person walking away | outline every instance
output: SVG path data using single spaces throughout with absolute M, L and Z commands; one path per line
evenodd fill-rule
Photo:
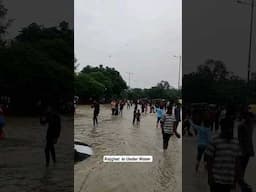
M 130 102 L 131 101 L 127 100 L 127 109 L 130 109 Z
M 136 119 L 136 115 L 138 106 L 137 103 L 135 103 L 133 115 L 133 124 L 135 124 Z
M 146 101 L 145 104 L 145 114 L 147 114 L 148 110 L 148 101 Z
M 6 123 L 4 116 L 4 113 L 2 108 L 1 107 L 0 105 L 0 140 L 5 138 L 4 127 Z
M 136 119 L 137 125 L 140 123 L 140 119 L 141 115 L 140 110 L 138 108 L 136 115 Z
M 182 120 L 183 118 L 182 125 L 182 135 L 184 136 L 186 133 L 187 130 L 188 136 L 193 136 L 193 134 L 192 134 L 190 129 L 191 127 L 190 121 L 188 120 L 190 120 L 192 116 L 190 111 L 187 107 L 183 113 Z
M 180 107 L 180 103 L 178 103 L 177 106 L 176 105 L 174 112 L 175 110 L 175 118 L 176 120 L 174 129 L 174 133 L 177 138 L 180 138 L 180 135 L 177 131 L 178 126 L 180 121 L 181 121 L 181 117 L 179 116 L 181 116 Z
M 74 109 L 74 113 L 76 113 L 76 110 L 79 98 L 78 96 L 74 96 L 73 105 Z
M 57 144 L 58 139 L 60 135 L 61 129 L 61 120 L 60 116 L 57 111 L 53 106 L 49 106 L 48 109 L 47 114 L 43 117 L 40 118 L 40 121 L 42 125 L 48 124 L 48 127 L 46 137 L 45 155 L 46 161 L 46 167 L 49 167 L 50 159 L 50 153 L 54 164 L 56 163 L 56 158 L 55 149 L 54 145 Z
M 205 152 L 205 156 L 207 161 L 208 177 L 208 181 L 210 188 L 210 192 L 230 192 L 234 189 L 237 190 L 239 186 L 238 183 L 241 174 L 240 167 L 239 159 L 241 158 L 242 153 L 239 144 L 238 139 L 234 138 L 233 136 L 234 122 L 233 118 L 228 114 L 231 112 L 228 112 L 225 118 L 222 122 L 221 130 L 220 134 L 214 137 L 208 146 Z
M 239 125 L 238 130 L 238 137 L 240 146 L 242 151 L 241 164 L 241 170 L 242 174 L 241 175 L 241 179 L 240 184 L 242 191 L 246 191 L 242 189 L 245 189 L 249 187 L 249 185 L 245 182 L 244 178 L 246 171 L 247 166 L 249 162 L 250 158 L 254 156 L 253 134 L 253 125 L 254 127 L 253 118 L 253 114 L 249 112 L 247 112 L 242 114 L 242 123 Z
M 119 112 L 119 101 L 117 101 L 115 105 L 115 116 L 118 116 Z
M 161 124 L 163 140 L 163 148 L 164 152 L 168 149 L 168 145 L 170 137 L 173 135 L 173 132 L 175 124 L 175 118 L 172 114 L 172 107 L 169 106 L 167 109 L 167 110 L 166 114 L 164 114 L 161 120 Z
M 141 105 L 141 112 L 144 113 L 145 109 L 145 104 L 142 100 Z
M 152 102 L 152 100 L 149 105 L 150 109 L 150 114 L 154 113 L 153 112 L 152 105 L 153 107 Z
M 112 115 L 115 115 L 116 101 L 114 100 L 113 99 L 111 103 Z
M 190 118 L 189 122 L 192 127 L 197 130 L 198 135 L 197 146 L 197 160 L 195 168 L 195 169 L 197 173 L 200 165 L 200 162 L 208 145 L 210 142 L 211 134 L 210 123 L 208 119 L 204 119 L 203 124 L 204 125 L 199 124 L 199 125 L 194 124 Z
M 160 120 L 162 119 L 164 112 L 163 108 L 158 105 L 157 105 L 156 109 L 157 117 L 156 128 L 160 127 L 159 126 Z
M 122 117 L 123 111 L 124 105 L 125 105 L 124 101 L 121 101 L 120 104 L 120 113 Z
M 98 117 L 100 110 L 100 105 L 99 104 L 95 99 L 92 105 L 93 110 L 94 108 L 93 113 L 93 126 L 96 127 L 94 126 L 98 125 Z
M 134 108 L 133 115 L 133 126 L 135 124 L 136 118 L 137 110 L 138 109 Z
M 166 105 L 167 109 L 170 105 L 170 101 L 167 101 Z

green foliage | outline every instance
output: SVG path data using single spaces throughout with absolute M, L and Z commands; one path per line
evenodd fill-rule
M 168 82 L 165 81 L 161 81 L 161 82 L 157 84 L 158 85 L 149 89 L 137 89 L 139 88 L 128 90 L 127 93 L 127 98 L 130 100 L 136 100 L 141 98 L 154 99 L 161 99 L 172 100 L 176 100 L 177 98 L 181 98 L 181 91 L 173 88 L 169 88 L 171 87 Z M 167 82 L 168 84 L 168 86 L 164 86 L 162 85 L 167 85 Z M 165 82 L 164 84 L 161 83 Z
M 75 89 L 76 95 L 80 95 L 78 96 L 83 99 L 94 98 L 100 98 L 101 95 L 104 94 L 105 89 L 104 84 L 101 83 L 96 80 L 91 76 L 88 74 L 84 74 L 80 73 L 82 74 L 77 75 L 75 79 Z
M 6 19 L 7 11 L 8 11 L 3 4 L 1 0 L 0 1 L 0 21 L 1 19 L 0 24 L 0 47 L 4 47 L 6 45 L 6 41 L 3 38 L 3 37 L 6 33 L 7 32 L 7 28 L 9 27 L 12 22 L 13 21 L 9 19 L 9 20 Z
M 81 72 L 77 74 L 75 88 L 75 94 L 79 96 L 82 100 L 87 100 L 91 98 L 95 98 L 100 99 L 105 98 L 108 100 L 112 98 L 113 97 L 120 97 L 121 93 L 127 88 L 126 82 L 121 77 L 120 73 L 113 68 L 106 67 L 104 68 L 101 64 L 99 67 L 85 66 Z
M 45 28 L 34 23 L 23 29 L 21 31 L 8 47 L 2 47 L 0 50 L 1 65 L 0 66 L 0 90 L 2 90 L 5 95 L 11 96 L 13 111 L 21 110 L 27 110 L 31 112 L 35 110 L 36 103 L 40 100 L 44 100 L 47 102 L 57 102 L 69 100 L 73 98 L 74 63 L 73 44 L 73 33 L 71 29 L 60 27 L 66 22 L 62 22 L 59 27 L 55 27 Z
M 211 59 L 206 61 L 205 64 L 199 66 L 196 72 L 191 73 L 183 76 L 183 87 L 182 91 L 183 97 L 184 102 L 188 103 L 199 102 L 203 102 L 220 104 L 235 103 L 243 103 L 248 102 L 248 97 L 252 97 L 252 87 L 248 89 L 246 81 L 236 76 L 230 72 L 228 72 L 223 62 L 221 61 Z
M 113 98 L 134 100 L 142 98 L 155 99 L 161 98 L 164 99 L 175 99 L 181 97 L 181 92 L 171 87 L 167 81 L 162 81 L 157 84 L 157 86 L 147 89 L 133 88 L 135 89 L 126 89 L 128 88 L 125 81 L 122 78 L 119 72 L 114 69 L 115 68 L 103 67 L 101 64 L 99 67 L 95 67 L 89 66 L 84 67 L 82 71 L 76 75 L 75 86 L 75 92 L 82 100 L 82 102 L 92 98 L 98 98 L 96 99 L 106 98 L 107 101 Z

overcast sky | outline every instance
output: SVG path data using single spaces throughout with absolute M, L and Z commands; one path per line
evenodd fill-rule
M 11 25 L 8 30 L 9 34 L 8 33 L 8 38 L 12 38 L 17 35 L 21 28 L 25 27 L 34 22 L 47 27 L 57 26 L 61 21 L 65 21 L 69 22 L 71 27 L 73 28 L 74 11 L 73 6 L 74 8 L 73 1 L 69 0 L 23 0 L 19 1 L 15 0 L 2 0 L 3 4 L 8 10 L 7 19 L 15 19 Z
M 178 81 L 178 68 L 179 60 L 172 55 L 181 55 L 181 0 L 95 0 L 75 0 L 75 55 L 80 65 L 79 68 L 80 69 L 87 65 L 97 66 L 102 63 L 105 66 L 115 67 L 121 74 L 128 84 L 128 72 L 134 73 L 131 76 L 131 87 L 148 88 L 155 85 L 162 80 L 167 80 L 172 86 L 177 87 Z
M 128 76 L 127 72 L 132 72 L 131 81 L 131 87 L 149 87 L 154 85 L 161 80 L 168 80 L 172 86 L 177 87 L 178 79 L 178 59 L 174 58 L 173 55 L 181 55 L 182 51 L 183 60 L 182 71 L 186 73 L 193 71 L 208 58 L 219 59 L 225 62 L 228 69 L 244 77 L 247 73 L 248 43 L 250 10 L 249 6 L 235 3 L 235 0 L 182 0 L 158 0 L 75 0 L 75 53 L 81 68 L 87 65 L 92 65 L 96 66 L 102 64 L 115 68 L 120 71 L 124 79 L 128 82 Z M 55 26 L 62 21 L 65 20 L 72 24 L 74 11 L 73 6 L 73 1 L 67 0 L 24 0 L 20 1 L 14 0 L 3 0 L 4 4 L 8 9 L 8 18 L 15 19 L 9 30 L 9 37 L 14 37 L 20 29 L 34 22 L 47 26 Z M 256 45 L 255 32 L 256 28 L 254 20 L 254 34 L 252 54 L 252 70 L 256 71 Z M 181 52 L 181 37 L 183 35 L 183 49 Z M 180 31 L 183 24 L 183 32 Z M 181 13 L 182 15 L 182 25 L 181 22 Z
M 223 61 L 228 69 L 229 70 L 246 79 L 247 75 L 248 51 L 249 42 L 250 10 L 250 6 L 236 3 L 236 0 L 190 0 L 183 0 L 182 19 L 183 17 L 183 39 L 182 37 L 183 45 L 183 65 L 182 67 L 183 73 L 188 73 L 196 69 L 197 66 L 203 63 L 207 59 L 218 59 Z M 254 23 L 252 47 L 252 71 L 256 71 L 256 42 L 255 35 L 256 33 L 255 18 Z M 251 0 L 241 0 L 247 2 L 251 2 Z

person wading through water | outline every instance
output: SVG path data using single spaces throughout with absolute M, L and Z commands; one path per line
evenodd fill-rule
M 233 133 L 234 125 L 234 121 L 232 112 L 228 111 L 225 118 L 222 120 L 221 127 L 221 132 L 218 136 L 213 137 L 205 152 L 205 157 L 207 162 L 208 176 L 208 180 L 211 192 L 231 192 L 234 188 L 236 191 L 239 187 L 239 183 L 241 176 L 241 172 L 240 161 L 242 154 L 241 148 L 240 148 L 238 139 L 234 138 Z
M 163 151 L 165 152 L 167 150 L 169 141 L 170 138 L 173 134 L 175 123 L 175 118 L 172 114 L 172 106 L 169 106 L 167 109 L 167 110 L 166 114 L 164 114 L 161 120 L 161 124 L 163 140 Z
M 42 125 L 48 124 L 48 127 L 46 137 L 45 155 L 46 161 L 46 167 L 49 167 L 50 161 L 50 153 L 54 164 L 56 163 L 56 158 L 55 149 L 54 145 L 57 144 L 58 139 L 60 135 L 61 129 L 61 119 L 59 114 L 57 111 L 56 107 L 52 106 L 48 106 L 47 113 L 43 116 L 41 116 L 40 121 Z
M 93 126 L 96 127 L 94 126 L 98 125 L 98 116 L 100 112 L 100 105 L 95 99 L 91 107 L 94 109 L 93 112 Z

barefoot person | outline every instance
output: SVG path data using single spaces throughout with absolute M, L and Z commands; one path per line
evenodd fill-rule
M 46 167 L 48 167 L 50 162 L 50 155 L 51 155 L 53 163 L 55 164 L 56 162 L 56 158 L 55 149 L 54 145 L 56 144 L 58 139 L 60 135 L 61 127 L 61 121 L 60 116 L 55 108 L 49 105 L 47 113 L 43 118 L 42 116 L 40 120 L 42 125 L 48 124 L 48 126 L 46 138 L 45 154 L 46 160 Z

